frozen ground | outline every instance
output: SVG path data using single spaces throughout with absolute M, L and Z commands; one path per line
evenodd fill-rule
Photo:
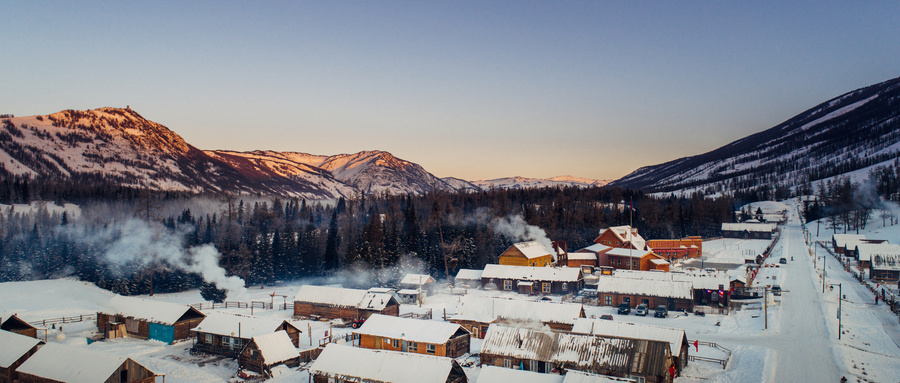
M 588 318 L 610 313 L 617 320 L 666 326 L 684 329 L 689 339 L 718 344 L 732 352 L 726 368 L 708 362 L 691 362 L 676 382 L 768 382 L 797 381 L 836 382 L 844 375 L 852 382 L 900 382 L 900 324 L 884 305 L 874 306 L 874 296 L 833 258 L 827 260 L 826 285 L 839 283 L 846 298 L 842 303 L 842 339 L 837 339 L 838 288 L 822 290 L 821 259 L 814 263 L 795 209 L 790 218 L 767 263 L 774 267 L 762 267 L 757 279 L 756 286 L 779 284 L 787 291 L 780 296 L 770 296 L 767 309 L 761 298 L 727 315 L 700 316 L 673 313 L 667 318 L 620 316 L 613 307 L 585 306 Z M 58 328 L 48 330 L 48 340 L 132 357 L 149 368 L 166 376 L 166 382 L 221 382 L 231 380 L 237 369 L 236 361 L 209 356 L 191 356 L 187 351 L 193 342 L 189 341 L 168 345 L 153 341 L 122 339 L 86 344 L 95 326 L 91 321 L 65 324 L 61 336 Z M 16 312 L 27 321 L 92 313 L 105 306 L 112 294 L 87 283 L 62 279 L 0 284 L 0 313 L 4 318 Z M 456 289 L 428 297 L 424 306 L 402 305 L 401 312 L 433 310 L 434 320 L 442 320 L 444 313 L 453 314 L 463 294 L 535 299 L 508 292 Z M 710 262 L 726 260 L 747 252 L 761 253 L 769 241 L 739 240 L 718 240 L 704 243 L 704 251 Z M 286 295 L 289 303 L 302 284 L 291 283 L 281 285 L 249 288 L 249 300 L 272 302 L 277 306 L 285 301 L 280 295 Z M 350 332 L 350 328 L 332 328 L 328 322 L 296 321 L 302 331 L 301 348 L 316 346 L 328 330 L 339 336 Z M 185 304 L 203 302 L 198 290 L 174 294 L 160 294 L 145 298 Z M 900 237 L 900 225 L 882 227 L 880 219 L 873 219 L 868 231 L 874 236 L 897 241 Z M 289 319 L 292 312 L 283 310 L 221 309 L 226 312 Z M 303 369 L 285 370 L 271 382 L 308 382 L 309 377 Z M 721 349 L 704 345 L 696 351 L 692 345 L 690 354 L 723 359 L 727 354 Z M 476 366 L 465 368 L 470 380 L 475 381 L 480 369 Z M 794 258 L 786 265 L 773 266 L 779 257 Z M 481 340 L 472 340 L 472 354 L 480 350 Z M 821 230 L 819 240 L 830 240 L 831 231 Z M 809 223 L 810 230 L 815 234 L 815 223 Z

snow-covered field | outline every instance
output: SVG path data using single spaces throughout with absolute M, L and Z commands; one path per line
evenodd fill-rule
M 707 362 L 691 361 L 676 382 L 708 382 L 837 381 L 844 375 L 852 382 L 900 382 L 900 326 L 896 315 L 891 314 L 884 305 L 874 305 L 874 296 L 832 257 L 826 261 L 827 272 L 826 285 L 840 283 L 845 299 L 842 303 L 841 340 L 837 339 L 837 286 L 822 293 L 821 259 L 814 263 L 797 215 L 794 209 L 779 241 L 755 282 L 756 286 L 780 284 L 786 291 L 780 296 L 770 296 L 767 306 L 760 298 L 726 315 L 709 314 L 704 317 L 679 313 L 663 318 L 618 315 L 613 307 L 584 306 L 587 316 L 595 318 L 605 314 L 613 315 L 614 320 L 666 326 L 685 330 L 689 340 L 717 343 L 721 348 L 702 346 L 697 350 L 691 347 L 690 354 L 724 359 L 729 349 L 731 354 L 726 368 Z M 188 353 L 192 340 L 166 345 L 160 342 L 131 339 L 117 339 L 86 344 L 95 329 L 93 320 L 47 329 L 48 341 L 128 356 L 158 373 L 166 375 L 166 382 L 219 382 L 231 380 L 237 369 L 237 361 L 211 356 L 193 356 Z M 5 318 L 15 313 L 27 321 L 94 313 L 107 306 L 112 294 L 87 283 L 66 279 L 0 283 L 0 314 Z M 400 313 L 433 311 L 433 320 L 442 320 L 444 313 L 454 314 L 464 294 L 525 299 L 535 299 L 508 292 L 443 288 L 438 294 L 428 297 L 422 306 L 402 305 Z M 704 243 L 704 252 L 709 262 L 725 263 L 747 252 L 761 253 L 769 241 L 724 239 Z M 276 308 L 284 301 L 291 302 L 302 282 L 252 288 L 248 290 L 249 301 L 273 302 Z M 315 347 L 328 330 L 338 337 L 350 332 L 350 328 L 332 328 L 329 322 L 295 321 L 304 332 L 301 336 L 301 348 Z M 865 234 L 897 242 L 900 238 L 900 225 L 882 227 L 881 219 L 874 219 Z M 184 304 L 204 302 L 197 290 L 173 294 L 158 294 L 144 298 Z M 291 311 L 229 308 L 220 311 L 290 320 Z M 273 382 L 308 382 L 309 377 L 304 370 L 283 369 Z M 816 239 L 815 222 L 808 224 L 814 239 L 830 240 L 831 231 L 822 230 Z M 477 365 L 465 369 L 471 381 L 475 381 L 480 371 Z M 472 341 L 472 354 L 480 352 L 481 340 Z M 793 258 L 788 264 L 774 267 L 780 257 Z

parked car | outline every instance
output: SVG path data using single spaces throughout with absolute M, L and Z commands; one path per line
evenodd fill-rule
M 625 314 L 625 315 L 629 314 L 631 309 L 629 304 L 627 303 L 622 303 L 621 305 L 620 303 L 618 310 L 618 314 Z
M 667 311 L 666 307 L 661 305 L 656 308 L 654 316 L 658 318 L 663 318 L 667 317 L 668 309 Z
M 636 310 L 636 315 L 641 316 L 646 316 L 649 310 L 648 305 L 643 303 L 637 306 L 635 312 Z
M 599 318 L 603 320 L 613 320 L 613 316 L 609 314 L 603 314 L 605 315 L 601 315 Z
M 787 262 L 786 258 L 783 258 L 783 257 L 779 259 L 779 263 L 782 264 L 786 264 Z
M 781 295 L 782 290 L 780 286 L 778 285 L 773 285 L 771 289 L 774 295 L 779 296 Z

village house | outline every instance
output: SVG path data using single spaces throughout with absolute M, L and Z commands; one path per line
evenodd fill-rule
M 549 265 L 554 261 L 551 250 L 539 242 L 535 241 L 528 241 L 514 244 L 501 254 L 498 263 L 501 265 L 541 267 Z
M 400 289 L 417 290 L 427 292 L 428 295 L 432 295 L 436 285 L 436 280 L 429 275 L 421 274 L 406 274 L 399 284 Z
M 194 347 L 199 351 L 233 357 L 237 357 L 245 346 L 250 343 L 251 338 L 280 331 L 285 331 L 294 347 L 299 347 L 299 336 L 302 331 L 289 321 L 269 318 L 247 316 L 213 312 L 209 314 L 199 326 L 193 329 L 195 343 Z
M 201 321 L 205 318 L 205 314 L 190 306 L 166 302 L 119 296 L 113 296 L 109 302 L 109 309 L 97 313 L 96 323 L 98 331 L 107 338 L 127 337 L 156 340 L 171 344 L 178 340 L 191 338 L 191 329 L 199 325 Z
M 100 352 L 74 346 L 70 346 L 56 343 L 49 343 L 39 348 L 36 352 L 17 368 L 20 383 L 91 382 L 124 383 L 153 383 L 157 374 L 128 357 Z M 72 379 L 77 376 L 77 380 Z
M 584 334 L 637 339 L 645 339 L 668 342 L 669 352 L 673 359 L 676 370 L 676 376 L 680 376 L 682 370 L 687 366 L 690 346 L 684 330 L 666 327 L 598 319 L 578 318 L 571 332 Z
M 470 344 L 470 333 L 459 324 L 407 318 L 403 318 L 374 314 L 368 318 L 362 326 L 353 332 L 357 336 L 359 348 L 379 349 L 450 357 L 457 358 L 469 352 Z
M 584 318 L 585 314 L 583 306 L 579 304 L 513 299 L 482 297 L 471 295 L 465 295 L 457 307 L 457 313 L 449 318 L 450 323 L 459 324 L 471 332 L 474 337 L 483 338 L 490 324 L 499 323 L 522 325 L 533 325 L 547 326 L 552 329 L 566 331 L 571 330 L 576 318 Z
M 478 383 L 514 382 L 523 383 L 635 383 L 636 380 L 588 373 L 574 370 L 569 370 L 563 375 L 550 374 L 492 366 L 484 366 L 478 376 Z
M 865 235 L 857 234 L 833 234 L 832 239 L 832 244 L 834 252 L 838 254 L 844 255 L 847 249 L 848 243 L 852 243 L 853 247 L 861 240 L 865 239 Z
M 670 382 L 669 369 L 673 362 L 667 342 L 661 341 L 592 335 L 514 327 L 494 324 L 489 329 L 483 343 L 480 355 L 481 364 L 539 372 L 550 373 L 573 370 L 603 375 L 633 379 L 645 382 Z
M 861 239 L 849 239 L 844 242 L 843 252 L 843 256 L 853 258 L 858 260 L 860 257 L 858 246 L 862 245 L 865 247 L 876 245 L 875 246 L 888 243 L 888 240 L 878 239 L 871 239 L 863 238 Z M 858 264 L 858 267 L 863 267 L 868 268 L 868 264 L 864 265 Z
M 866 258 L 870 259 L 869 273 L 870 277 L 873 281 L 881 283 L 890 282 L 897 282 L 900 278 L 900 245 L 884 243 L 878 245 L 866 254 Z M 862 251 L 860 256 L 862 259 Z
M 616 270 L 611 277 L 618 278 L 641 279 L 649 280 L 685 282 L 691 283 L 693 299 L 695 305 L 728 305 L 732 290 L 729 275 L 723 272 L 714 273 L 700 272 L 676 272 L 664 273 L 643 271 L 621 270 Z
M 649 250 L 651 250 L 656 254 L 663 257 L 668 260 L 697 258 L 702 256 L 702 237 L 698 236 L 690 236 L 690 237 L 679 239 L 661 239 L 647 240 L 646 244 Z
M 638 230 L 628 225 L 623 226 L 617 226 L 601 230 L 599 236 L 592 242 L 599 244 L 617 248 L 622 248 L 638 250 L 646 250 L 646 240 L 638 234 Z
M 253 336 L 240 353 L 238 358 L 239 368 L 256 372 L 261 374 L 266 377 L 271 376 L 271 368 L 277 365 L 283 364 L 289 367 L 295 367 L 299 365 L 300 361 L 300 353 L 291 339 L 285 331 L 278 331 L 263 335 Z
M 777 225 L 773 223 L 746 223 L 722 223 L 721 229 L 723 238 L 756 239 L 764 239 L 768 240 L 772 239 L 774 233 L 777 227 Z
M 504 291 L 516 291 L 522 294 L 574 294 L 583 287 L 583 275 L 580 268 L 538 267 L 498 265 L 488 264 L 482 272 L 482 285 L 486 287 L 490 285 Z
M 35 338 L 8 331 L 0 330 L 0 363 L 0 383 L 10 383 L 18 381 L 18 376 L 17 369 L 24 361 L 37 352 L 38 348 L 45 343 Z
M 20 318 L 16 315 L 11 315 L 8 319 L 0 324 L 0 330 L 3 330 L 34 338 L 37 338 L 37 329 L 33 326 Z
M 382 383 L 468 383 L 467 375 L 455 359 L 450 358 L 383 350 L 376 350 L 347 346 L 333 343 L 328 345 L 311 366 L 308 371 L 314 383 L 351 382 Z
M 600 304 L 607 306 L 616 306 L 625 303 L 632 307 L 642 303 L 646 304 L 651 308 L 664 306 L 671 311 L 678 310 L 693 311 L 693 286 L 691 282 L 642 279 L 622 278 L 604 276 L 597 279 L 597 293 Z
M 649 271 L 650 270 L 669 271 L 670 264 L 662 257 L 657 255 L 651 251 L 620 248 L 609 249 L 605 254 L 608 260 L 608 264 L 600 264 L 600 266 L 608 266 L 616 269 Z
M 857 268 L 861 271 L 868 270 L 870 277 L 874 275 L 871 272 L 873 256 L 877 254 L 889 254 L 900 253 L 900 245 L 884 242 L 880 243 L 859 243 L 855 245 L 853 252 L 857 258 Z
M 294 299 L 294 317 L 313 318 L 325 318 L 332 319 L 339 318 L 350 321 L 360 319 L 365 319 L 375 313 L 395 316 L 399 315 L 399 303 L 393 294 L 387 290 L 378 290 L 372 291 L 322 286 L 304 285 L 299 290 Z
M 612 247 L 601 244 L 594 244 L 592 245 L 568 254 L 568 258 L 567 267 L 578 267 L 587 266 L 598 267 L 602 265 L 608 265 L 609 261 L 606 252 L 614 248 Z
M 455 286 L 460 287 L 476 288 L 481 286 L 481 278 L 483 270 L 464 269 L 460 269 L 454 279 Z

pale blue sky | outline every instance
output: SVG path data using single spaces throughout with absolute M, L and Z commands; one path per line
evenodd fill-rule
M 618 178 L 642 166 L 709 151 L 734 140 L 771 127 L 819 103 L 850 90 L 900 76 L 900 1 L 647 2 L 455 1 L 190 2 L 186 1 L 19 2 L 4 3 L 0 42 L 0 112 L 20 116 L 52 113 L 60 110 L 129 105 L 145 117 L 165 125 L 201 149 L 296 151 L 317 154 L 336 154 L 378 149 L 419 164 L 435 174 L 473 180 L 508 176 L 547 177 L 566 174 L 591 178 Z

